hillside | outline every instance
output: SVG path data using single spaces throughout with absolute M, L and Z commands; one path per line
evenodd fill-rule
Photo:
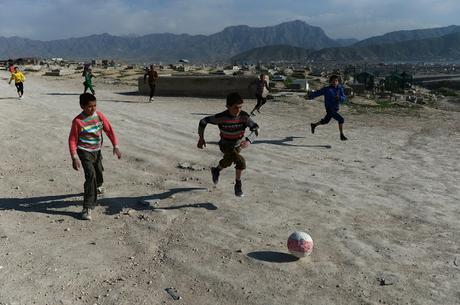
M 309 55 L 309 59 L 324 61 L 456 61 L 460 60 L 460 33 L 454 33 L 445 36 L 419 40 L 414 40 L 396 43 L 383 44 L 358 47 L 356 46 L 341 48 L 329 48 L 313 52 Z
M 236 55 L 231 58 L 232 62 L 242 63 L 246 62 L 250 63 L 265 62 L 304 62 L 306 57 L 314 50 L 290 46 L 288 45 L 276 45 L 274 46 L 269 46 L 257 48 L 252 49 Z
M 452 26 L 444 27 L 427 29 L 407 30 L 397 31 L 384 34 L 384 35 L 372 37 L 358 42 L 352 45 L 358 47 L 400 42 L 414 40 L 419 40 L 439 37 L 447 35 L 454 33 L 460 32 L 460 26 L 454 25 L 450 25 Z

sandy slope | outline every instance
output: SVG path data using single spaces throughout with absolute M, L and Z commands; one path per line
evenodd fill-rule
M 460 113 L 428 109 L 357 113 L 345 106 L 342 112 L 346 119 L 346 133 L 350 140 L 345 143 L 339 141 L 335 124 L 319 127 L 313 136 L 307 128 L 308 123 L 323 116 L 322 103 L 290 98 L 270 102 L 255 119 L 261 127 L 259 140 L 244 152 L 248 165 L 243 184 L 246 197 L 240 201 L 233 194 L 233 169 L 224 170 L 218 187 L 211 185 L 208 167 L 219 160 L 217 127 L 209 126 L 206 132 L 208 147 L 203 151 L 196 149 L 198 119 L 222 110 L 224 101 L 211 99 L 158 97 L 153 104 L 145 103 L 146 98 L 125 93 L 135 91 L 132 87 L 103 86 L 101 80 L 95 79 L 99 108 L 111 121 L 119 137 L 123 156 L 121 160 L 114 159 L 108 144 L 104 149 L 105 180 L 108 191 L 96 211 L 96 219 L 91 222 L 79 221 L 83 173 L 72 170 L 67 148 L 67 138 L 72 118 L 79 113 L 78 97 L 82 82 L 77 78 L 48 78 L 37 75 L 27 75 L 26 97 L 22 102 L 15 99 L 15 89 L 6 85 L 6 72 L 1 72 L 0 95 L 1 154 L 0 161 L 0 304 L 277 304 L 458 304 L 460 300 L 460 226 L 459 189 Z M 309 232 L 315 241 L 315 250 L 310 258 L 292 262 L 286 254 L 285 240 L 294 229 Z M 178 162 L 196 164 L 207 170 L 178 169 Z M 173 286 L 183 299 L 174 301 L 164 290 Z M 246 110 L 253 108 L 254 100 L 248 100 Z M 379 285 L 382 276 L 389 285 Z M 147 199 L 151 206 L 138 204 Z

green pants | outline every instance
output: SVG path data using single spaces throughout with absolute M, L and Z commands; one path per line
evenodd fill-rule
M 228 145 L 220 143 L 219 144 L 220 150 L 224 153 L 223 158 L 220 160 L 219 165 L 221 168 L 225 168 L 231 166 L 233 162 L 234 164 L 235 162 L 235 168 L 237 169 L 244 170 L 246 167 L 246 163 L 244 157 L 240 155 L 241 148 L 239 147 L 234 148 L 234 145 Z
M 85 176 L 84 191 L 84 196 L 83 207 L 88 208 L 94 208 L 96 204 L 97 200 L 97 188 L 103 184 L 103 174 L 102 155 L 100 149 L 99 151 L 91 152 L 79 149 L 78 148 L 77 152 L 83 168 Z
M 83 83 L 84 87 L 84 93 L 86 93 L 88 89 L 90 90 L 93 95 L 95 92 L 94 88 L 93 87 L 92 83 L 83 82 L 85 83 Z

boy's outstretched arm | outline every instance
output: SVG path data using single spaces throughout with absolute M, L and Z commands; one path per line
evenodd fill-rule
M 218 123 L 215 115 L 211 116 L 209 116 L 204 118 L 200 120 L 198 128 L 199 139 L 197 145 L 198 148 L 201 149 L 204 147 L 206 147 L 206 143 L 204 137 L 204 132 L 207 125 L 209 123 L 214 125 Z
M 308 95 L 308 99 L 313 99 L 322 95 L 324 95 L 325 88 L 322 88 L 322 89 L 315 91 L 309 93 Z

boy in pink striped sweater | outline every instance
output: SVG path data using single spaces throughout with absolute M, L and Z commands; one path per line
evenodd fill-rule
M 106 117 L 100 112 L 96 110 L 96 98 L 93 94 L 87 93 L 80 94 L 80 107 L 84 110 L 78 116 L 73 119 L 70 133 L 68 141 L 70 153 L 72 158 L 72 165 L 75 170 L 79 170 L 82 166 L 85 174 L 83 210 L 81 215 L 83 220 L 91 220 L 91 211 L 96 205 L 98 191 L 100 191 L 103 183 L 103 172 L 101 148 L 103 143 L 102 130 L 106 133 L 113 145 L 113 154 L 121 159 L 121 153 L 118 147 L 118 141 L 110 123 Z

